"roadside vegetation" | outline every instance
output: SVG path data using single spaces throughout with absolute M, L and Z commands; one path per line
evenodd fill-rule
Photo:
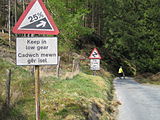
M 59 54 L 62 54 L 61 61 L 60 78 L 55 77 L 55 67 L 48 66 L 41 66 L 41 93 L 40 97 L 41 101 L 41 119 L 44 120 L 90 120 L 94 119 L 105 120 L 110 120 L 114 119 L 115 111 L 117 105 L 116 101 L 113 101 L 113 95 L 114 95 L 112 82 L 113 78 L 113 75 L 106 71 L 102 69 L 100 72 L 96 72 L 96 76 L 93 76 L 93 71 L 90 70 L 89 64 L 89 60 L 84 60 L 80 61 L 80 72 L 72 71 L 72 60 L 78 55 L 75 53 L 71 53 L 67 54 L 62 52 Z M 31 120 L 35 119 L 35 113 L 34 90 L 34 77 L 32 71 L 32 67 L 18 66 L 15 65 L 15 59 L 14 44 L 12 47 L 14 48 L 9 49 L 7 45 L 8 43 L 4 44 L 2 38 L 1 40 L 1 47 L 0 54 L 1 52 L 0 65 L 0 113 L 1 119 L 10 120 Z M 6 107 L 6 81 L 8 78 L 7 70 L 11 70 L 11 100 L 10 107 Z M 73 54 L 72 56 L 69 54 Z
M 136 81 L 140 83 L 151 84 L 160 85 L 160 72 L 156 73 L 158 74 L 147 73 L 139 75 L 138 74 L 135 78 Z
M 48 119 L 62 120 L 88 120 L 96 118 L 102 120 L 109 120 L 113 119 L 113 115 L 114 107 L 112 106 L 112 102 L 113 96 L 111 80 L 98 76 L 88 75 L 84 73 L 80 73 L 71 79 L 58 79 L 50 77 L 43 80 L 42 83 L 42 93 L 41 100 L 42 98 L 41 106 L 43 113 L 47 113 Z
M 59 38 L 59 52 L 68 52 L 73 51 L 79 53 L 85 52 L 87 56 L 93 48 L 96 46 L 103 57 L 104 61 L 109 64 L 112 72 L 117 73 L 119 66 L 123 66 L 127 75 L 131 76 L 132 75 L 147 73 L 156 73 L 160 72 L 160 54 L 159 50 L 160 46 L 159 38 L 160 40 L 159 29 L 159 13 L 160 15 L 159 7 L 160 1 L 158 0 L 149 1 L 143 0 L 139 1 L 131 0 L 126 1 L 122 0 L 83 0 L 76 0 L 78 1 L 70 0 L 43 0 L 47 8 L 55 21 L 56 24 L 60 31 Z M 15 24 L 15 23 L 21 15 L 24 9 L 30 1 L 28 0 L 16 0 L 11 2 L 11 29 Z M 0 2 L 0 17 L 4 19 L 0 19 L 0 32 L 8 33 L 7 27 L 8 23 L 8 2 L 4 0 Z M 11 34 L 13 42 L 15 39 L 15 35 Z M 6 42 L 2 41 L 6 44 Z
M 28 116 L 28 111 L 32 117 L 33 115 L 34 117 L 34 98 L 31 96 L 34 96 L 34 81 L 33 77 L 28 71 L 11 63 L 6 61 L 7 60 L 0 59 L 0 118 L 4 120 L 15 120 L 26 119 L 26 116 Z M 10 107 L 7 108 L 6 103 L 6 80 L 8 79 L 7 70 L 11 70 L 11 95 Z M 28 108 L 30 109 L 27 109 Z
M 126 76 L 135 76 L 141 74 L 137 78 L 140 82 L 147 83 L 159 84 L 160 60 L 160 54 L 159 50 L 160 46 L 159 21 L 159 7 L 160 1 L 158 0 L 149 1 L 143 0 L 139 1 L 127 0 L 128 1 L 120 0 L 72 0 L 44 0 L 44 2 L 60 31 L 58 38 L 58 53 L 61 57 L 60 76 L 59 78 L 54 77 L 56 68 L 43 66 L 41 70 L 41 118 L 45 120 L 52 120 L 53 118 L 56 120 L 84 120 L 100 119 L 102 120 L 113 119 L 114 108 L 117 104 L 112 101 L 113 96 L 112 79 L 113 76 L 103 70 L 97 73 L 97 76 L 92 76 L 93 72 L 89 68 L 89 61 L 86 60 L 93 48 L 97 48 L 103 58 L 101 64 L 105 69 L 116 75 L 118 70 L 119 66 L 123 66 Z M 0 25 L 0 117 L 5 120 L 10 119 L 20 120 L 22 119 L 31 120 L 35 119 L 34 114 L 34 85 L 33 72 L 31 67 L 15 66 L 15 37 L 17 36 L 11 32 L 11 42 L 9 46 L 8 27 L 8 8 L 11 7 L 11 28 L 13 27 L 30 0 L 19 0 L 11 1 L 11 6 L 9 6 L 7 1 L 5 0 L 0 1 Z M 7 78 L 7 70 L 11 70 L 12 74 L 11 87 L 11 105 L 7 110 L 5 103 L 5 82 Z M 80 70 L 73 74 L 72 65 L 73 60 L 80 62 Z M 28 36 L 26 35 L 17 35 L 18 36 Z
M 97 118 L 101 120 L 109 120 L 114 119 L 113 115 L 114 115 L 116 103 L 114 106 L 113 103 L 113 96 L 112 77 L 110 73 L 101 70 L 100 76 L 95 76 L 91 75 L 81 72 L 72 78 L 60 79 L 51 76 L 43 77 L 41 79 L 41 116 L 42 120 L 81 120 L 85 120 Z M 1 73 L 0 80 L 0 114 L 2 119 L 22 120 L 20 119 L 28 120 L 35 119 L 34 94 L 34 80 L 32 74 L 28 71 L 21 67 L 16 66 L 6 61 L 7 60 L 0 59 L 0 75 Z M 11 92 L 11 106 L 7 109 L 5 105 L 5 82 L 7 78 L 6 70 L 12 69 Z

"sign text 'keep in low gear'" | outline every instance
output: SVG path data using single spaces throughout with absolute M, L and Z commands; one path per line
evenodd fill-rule
M 58 57 L 57 50 L 57 38 L 55 37 L 36 37 L 38 38 L 33 37 L 27 38 L 29 37 L 26 37 L 22 38 L 17 38 L 16 41 L 17 42 L 16 47 L 17 65 L 50 65 L 57 64 L 57 55 Z

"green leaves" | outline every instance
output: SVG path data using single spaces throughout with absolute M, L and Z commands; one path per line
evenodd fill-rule
M 156 61 L 160 61 L 160 59 L 158 55 L 160 54 L 159 47 L 160 49 L 160 32 L 159 34 L 160 28 L 159 22 L 160 20 L 160 13 L 159 6 L 160 2 L 157 0 L 149 1 L 143 0 L 139 1 L 127 0 L 129 1 L 121 0 L 109 0 L 106 4 L 106 9 L 105 13 L 107 14 L 104 31 L 108 34 L 104 34 L 104 36 L 106 36 L 105 48 L 108 48 L 109 52 L 114 56 L 118 58 L 118 57 L 122 57 L 118 61 L 123 63 L 123 58 L 126 58 L 130 60 L 136 65 L 139 71 L 144 72 L 148 71 L 149 72 L 158 72 L 160 69 L 156 67 L 160 64 Z
M 83 0 L 74 1 L 70 0 L 71 1 L 61 0 L 49 0 L 48 4 L 47 4 L 49 9 L 53 15 L 53 17 L 55 20 L 57 24 L 59 29 L 60 29 L 60 38 L 61 40 L 59 41 L 60 47 L 62 47 L 63 49 L 64 45 L 66 49 L 67 47 L 69 51 L 71 49 L 73 48 L 75 44 L 74 43 L 78 40 L 79 36 L 83 36 L 82 35 L 91 33 L 91 29 L 84 27 L 84 19 L 83 19 L 85 15 L 89 13 L 89 12 L 86 7 L 85 9 L 85 3 L 87 3 Z

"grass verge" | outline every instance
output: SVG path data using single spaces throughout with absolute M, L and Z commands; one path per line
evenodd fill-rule
M 160 72 L 159 72 L 156 74 L 147 73 L 136 76 L 135 79 L 137 82 L 147 84 L 151 84 L 160 85 Z
M 14 65 L 2 59 L 0 59 L 0 119 L 7 120 L 18 120 L 35 119 L 33 118 L 34 114 L 34 98 L 32 97 L 34 94 L 34 83 L 32 75 L 27 71 L 20 67 Z M 8 78 L 7 74 L 7 70 L 11 69 L 11 104 L 9 108 L 6 107 L 5 102 L 6 90 L 5 83 Z
M 80 73 L 80 74 L 71 79 L 60 80 L 55 78 L 45 78 L 42 82 L 41 103 L 41 107 L 43 112 L 47 114 L 47 119 L 50 120 L 83 120 L 90 119 L 94 117 L 96 117 L 100 119 L 101 120 L 107 120 L 107 119 L 111 120 L 112 118 L 110 112 L 111 114 L 112 109 L 110 105 L 112 97 L 111 90 L 112 90 L 112 86 L 110 80 L 97 76 L 88 75 L 84 73 Z
M 102 74 L 95 76 L 89 75 L 85 73 L 81 73 L 77 75 L 71 79 L 59 79 L 52 77 L 47 77 L 41 78 L 41 119 L 44 120 L 87 120 L 96 118 L 100 120 L 112 120 L 113 118 L 111 114 L 115 111 L 112 106 L 112 84 L 111 79 L 108 79 L 109 75 L 110 74 L 103 72 L 104 77 L 100 77 Z M 22 68 L 23 67 L 16 66 L 4 60 L 0 59 L 0 75 L 1 73 L 0 80 L 0 113 L 1 119 L 8 120 L 34 120 L 35 118 L 34 92 L 34 83 L 33 76 L 27 71 Z M 7 68 L 12 70 L 11 93 L 11 104 L 10 108 L 6 108 L 5 103 L 5 82 L 7 78 L 6 72 Z

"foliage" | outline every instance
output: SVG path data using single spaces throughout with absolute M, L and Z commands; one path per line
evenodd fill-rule
M 7 6 L 6 8 L 7 1 L 3 1 L 1 0 L 0 3 L 0 19 L 1 17 L 0 22 L 0 28 L 6 23 L 5 18 L 7 16 L 6 11 L 7 13 Z
M 114 56 L 116 56 L 117 61 L 122 62 L 119 64 L 117 64 L 117 66 L 124 63 L 124 59 L 126 59 L 130 60 L 132 64 L 136 65 L 137 70 L 140 72 L 150 72 L 155 73 L 159 71 L 160 71 L 160 54 L 159 50 L 160 46 L 160 40 L 159 42 L 160 37 L 159 30 L 160 30 L 159 23 L 159 13 L 160 15 L 159 6 L 160 2 L 157 0 L 150 1 L 142 0 L 141 1 L 135 0 L 110 0 L 106 2 L 106 10 L 105 27 L 104 32 L 105 30 L 104 36 L 106 36 L 105 44 L 105 48 Z
M 160 71 L 160 41 L 159 43 L 160 36 L 159 31 L 160 27 L 159 23 L 160 19 L 159 0 L 140 0 L 142 1 L 136 0 L 98 0 L 100 1 L 94 0 L 46 0 L 44 1 L 60 31 L 59 40 L 59 52 L 68 52 L 76 49 L 80 50 L 84 49 L 87 53 L 92 47 L 99 47 L 101 52 L 108 63 L 112 65 L 113 68 L 118 68 L 118 66 L 122 65 L 125 67 L 129 74 L 133 74 L 132 70 L 139 72 L 150 72 L 155 73 Z M 22 1 L 18 1 L 15 5 L 15 1 L 11 1 L 11 26 L 13 26 L 15 21 L 14 19 L 19 17 L 23 11 L 23 7 L 25 7 L 30 0 L 25 0 L 26 3 L 23 5 Z M 4 0 L 0 2 L 0 29 L 6 29 L 8 20 L 8 1 Z M 17 16 L 15 16 L 15 10 L 17 10 Z M 1 44 L 7 44 L 3 40 Z M 17 6 L 17 9 L 14 7 Z M 112 61 L 112 63 L 109 62 Z
M 84 21 L 83 18 L 89 12 L 85 7 L 85 1 L 83 0 L 70 1 L 62 0 L 48 0 L 47 6 L 51 13 L 52 13 L 54 20 L 55 20 L 58 27 L 60 31 L 60 35 L 59 36 L 60 40 L 59 42 L 60 46 L 60 50 L 67 51 L 71 50 L 70 49 L 75 47 L 75 42 L 78 40 L 79 36 L 86 35 L 84 34 L 89 34 L 93 31 L 92 30 L 88 28 L 83 26 Z M 63 49 L 64 47 L 66 49 L 64 50 Z

